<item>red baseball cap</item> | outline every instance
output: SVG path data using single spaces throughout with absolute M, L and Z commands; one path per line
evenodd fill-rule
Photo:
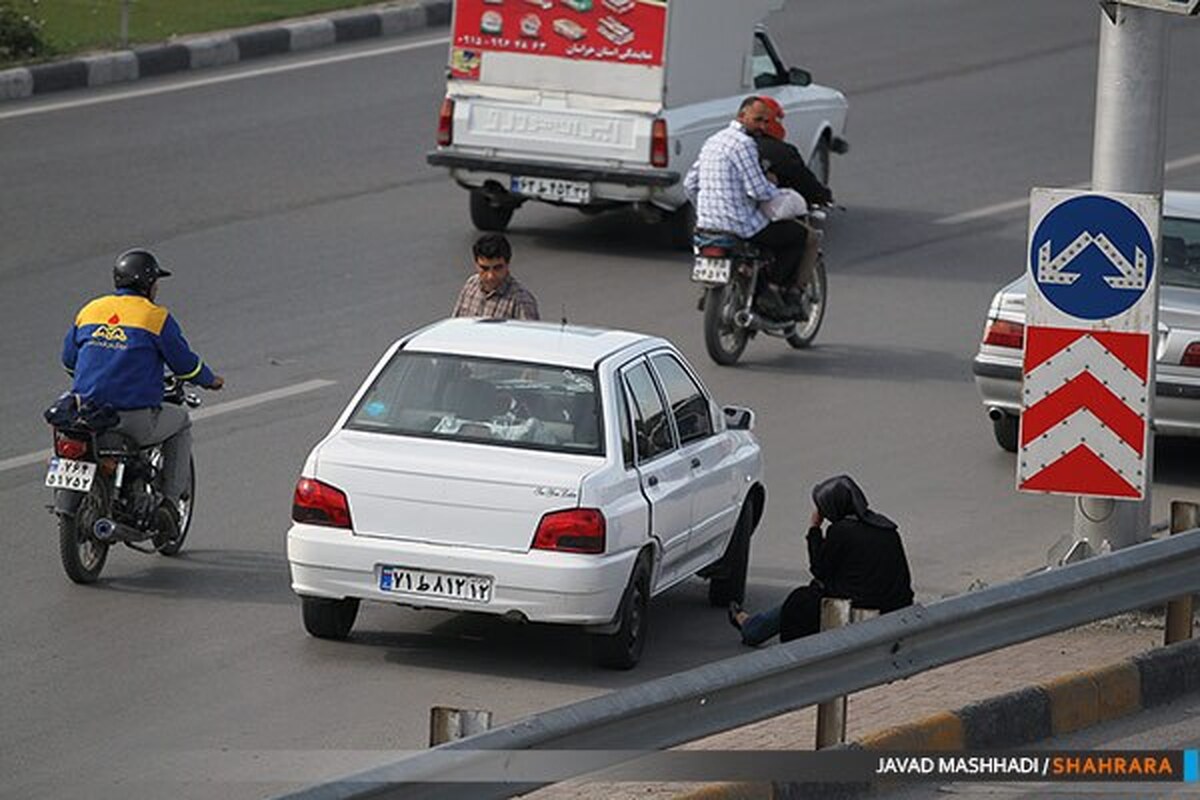
M 761 99 L 764 105 L 766 105 L 772 114 L 772 118 L 764 127 L 764 132 L 773 138 L 782 140 L 786 138 L 786 132 L 784 127 L 780 121 L 784 116 L 784 110 L 781 104 L 775 98 L 764 96 Z

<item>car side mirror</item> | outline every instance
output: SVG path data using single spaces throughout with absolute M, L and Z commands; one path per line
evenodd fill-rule
M 739 406 L 724 406 L 722 410 L 725 420 L 726 428 L 732 430 L 753 430 L 755 422 L 755 415 L 754 411 L 748 408 Z
M 789 84 L 799 86 L 809 86 L 812 82 L 812 76 L 810 72 L 804 69 L 797 67 L 790 67 L 788 70 L 788 80 Z

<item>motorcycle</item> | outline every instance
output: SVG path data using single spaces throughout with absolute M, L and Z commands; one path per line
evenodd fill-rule
M 57 518 L 61 563 L 69 579 L 79 584 L 96 582 L 105 563 L 110 545 L 122 543 L 135 551 L 173 556 L 181 551 L 191 523 L 195 497 L 194 462 L 189 461 L 187 490 L 178 504 L 178 525 L 168 518 L 162 488 L 164 462 L 161 443 L 141 448 L 131 437 L 111 429 L 119 418 L 110 408 L 90 409 L 73 395 L 64 395 L 46 414 L 53 427 L 54 453 L 49 463 L 45 485 L 54 489 L 54 502 L 50 509 Z M 185 389 L 183 381 L 170 376 L 165 381 L 164 402 L 196 408 L 201 404 L 199 396 Z
M 800 300 L 800 316 L 790 319 L 776 319 L 765 314 L 758 308 L 758 300 L 765 285 L 764 272 L 773 262 L 773 255 L 766 249 L 727 233 L 697 230 L 694 242 L 694 259 L 691 280 L 704 286 L 698 308 L 704 312 L 704 336 L 707 352 L 717 364 L 728 366 L 737 363 L 749 340 L 759 333 L 785 339 L 792 348 L 803 349 L 811 345 L 821 327 L 827 304 L 827 281 L 823 253 L 819 253 L 813 275 Z M 809 211 L 808 222 L 818 228 L 826 218 L 825 209 L 817 208 Z

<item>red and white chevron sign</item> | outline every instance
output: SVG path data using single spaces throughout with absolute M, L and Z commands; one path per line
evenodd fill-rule
M 1039 326 L 1027 328 L 1024 361 L 1024 404 L 1020 432 L 1019 485 L 1020 490 L 1141 499 L 1145 484 L 1145 455 L 1148 442 L 1147 412 L 1150 341 L 1149 334 L 1092 331 L 1077 329 Z
M 1032 190 L 1027 266 L 1026 324 L 1017 484 L 1021 491 L 1141 500 L 1148 494 L 1155 363 L 1153 333 L 1157 328 L 1157 295 L 1160 204 L 1158 196 L 1053 189 Z

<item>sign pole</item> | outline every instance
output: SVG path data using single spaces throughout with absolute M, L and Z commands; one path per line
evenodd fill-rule
M 1111 2 L 1102 2 L 1098 62 L 1092 174 L 1093 192 L 1125 192 L 1162 196 L 1165 151 L 1165 120 L 1168 43 L 1167 17 L 1159 11 Z M 1078 496 L 1074 507 L 1074 530 L 1076 538 L 1086 540 L 1094 553 L 1126 547 L 1150 536 L 1151 491 L 1148 477 L 1144 500 L 1130 501 Z M 1157 341 L 1158 294 L 1156 281 L 1153 291 L 1151 336 Z M 1146 468 L 1152 470 L 1154 436 L 1148 436 Z M 1154 387 L 1155 359 L 1150 357 L 1148 386 Z M 1149 420 L 1153 420 L 1154 391 L 1148 392 Z

